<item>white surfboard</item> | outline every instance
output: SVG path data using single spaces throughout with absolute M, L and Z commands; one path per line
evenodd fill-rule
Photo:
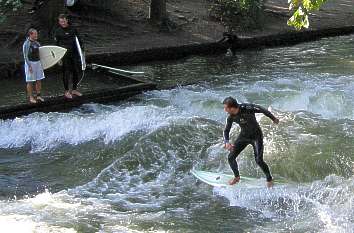
M 191 173 L 198 179 L 205 183 L 215 187 L 233 187 L 227 183 L 231 180 L 234 176 L 232 175 L 220 173 L 216 173 L 198 170 L 191 170 Z M 257 185 L 257 186 L 263 183 L 260 179 L 242 176 L 241 177 L 241 181 L 237 184 L 233 186 L 237 187 L 240 183 L 246 183 L 249 185 Z
M 61 60 L 65 54 L 67 50 L 67 49 L 57 46 L 41 46 L 39 49 L 39 54 L 41 63 L 44 70 L 49 68 L 53 66 Z
M 195 177 L 201 181 L 214 187 L 243 187 L 241 186 L 248 188 L 257 188 L 264 187 L 265 179 L 266 178 L 258 178 L 243 176 L 241 174 L 241 178 L 240 182 L 235 185 L 229 185 L 228 181 L 235 177 L 234 176 L 229 174 L 217 173 L 198 170 L 197 170 L 192 169 L 191 172 Z M 289 183 L 293 183 L 290 181 L 288 181 L 283 178 L 278 178 L 278 179 L 274 181 L 274 185 L 283 185 Z
M 75 37 L 75 41 L 79 54 L 81 62 L 81 68 L 83 72 L 86 68 L 86 64 L 85 57 L 80 44 L 80 43 L 78 39 L 76 35 Z

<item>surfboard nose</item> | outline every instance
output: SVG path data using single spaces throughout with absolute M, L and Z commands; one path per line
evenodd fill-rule
M 57 46 L 52 46 L 48 45 L 50 46 L 41 46 L 39 49 L 40 59 L 43 69 L 47 69 L 51 67 L 57 63 L 65 54 L 67 50 L 67 49 Z

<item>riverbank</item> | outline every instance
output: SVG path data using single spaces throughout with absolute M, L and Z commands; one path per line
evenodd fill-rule
M 73 23 L 81 33 L 85 42 L 85 48 L 88 60 L 103 59 L 108 63 L 111 58 L 115 59 L 109 63 L 122 64 L 134 64 L 154 60 L 170 59 L 168 52 L 171 48 L 175 50 L 199 46 L 205 46 L 204 50 L 208 53 L 220 52 L 219 48 L 212 49 L 213 43 L 221 39 L 225 28 L 219 23 L 209 17 L 210 2 L 205 0 L 197 0 L 192 2 L 185 0 L 168 1 L 167 8 L 169 16 L 174 24 L 173 28 L 168 32 L 162 32 L 158 26 L 150 24 L 147 19 L 148 15 L 148 3 L 138 0 L 126 0 L 121 2 L 121 9 L 113 15 L 106 15 L 101 19 L 90 17 L 79 11 L 71 12 Z M 24 30 L 24 24 L 29 25 L 35 20 L 35 16 L 30 16 L 25 12 L 30 6 L 25 4 L 24 8 L 10 16 L 4 24 L 0 25 L 1 33 L 0 40 L 1 44 L 6 46 L 0 56 L 0 64 L 1 78 L 13 77 L 16 72 L 19 77 L 19 67 L 22 62 L 20 33 Z M 336 28 L 336 34 L 327 35 L 329 36 L 348 34 L 348 26 L 354 25 L 354 2 L 341 0 L 325 4 L 322 9 L 311 16 L 311 28 L 307 32 L 317 31 L 315 34 L 327 34 L 320 31 Z M 279 36 L 282 40 L 291 40 L 291 32 L 297 38 L 299 34 L 294 29 L 287 26 L 286 22 L 290 15 L 286 2 L 279 0 L 270 0 L 266 5 L 264 26 L 261 30 L 243 31 L 236 32 L 240 37 L 245 39 L 252 38 L 261 42 L 265 36 L 271 36 L 276 39 L 279 34 L 288 36 Z M 141 55 L 148 51 L 158 55 L 142 59 Z M 52 43 L 47 36 L 42 35 L 44 44 Z M 312 40 L 311 36 L 304 35 L 304 40 L 296 39 L 299 42 Z M 183 52 L 183 56 L 194 55 L 193 50 Z M 126 59 L 127 55 L 134 58 Z M 280 44 L 285 44 L 288 41 L 284 41 Z M 182 57 L 180 53 L 176 58 Z M 279 39 L 274 44 L 278 45 Z M 312 39 L 318 39 L 317 35 Z M 271 47 L 271 42 L 267 43 Z

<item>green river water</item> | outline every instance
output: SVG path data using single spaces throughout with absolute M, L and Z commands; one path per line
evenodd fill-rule
M 354 232 L 354 42 L 354 37 L 347 36 L 287 47 L 239 52 L 235 57 L 224 56 L 194 57 L 183 60 L 148 64 L 129 68 L 146 71 L 150 79 L 162 85 L 179 84 L 196 80 L 198 84 L 167 90 L 147 92 L 123 102 L 108 104 L 87 104 L 68 113 L 37 113 L 11 120 L 0 121 L 0 232 Z M 251 147 L 247 148 L 238 158 L 241 174 L 258 178 L 260 182 L 259 187 L 214 188 L 196 180 L 190 173 L 191 168 L 231 173 L 227 160 L 227 152 L 222 147 L 222 131 L 226 115 L 223 111 L 222 100 L 228 96 L 234 96 L 241 102 L 252 102 L 270 108 L 282 123 L 274 126 L 267 117 L 257 116 L 264 132 L 265 142 L 264 158 L 271 168 L 274 178 L 285 180 L 285 184 L 280 184 L 269 190 L 264 186 L 264 176 L 254 161 Z M 236 125 L 231 132 L 233 141 L 237 136 L 239 129 Z

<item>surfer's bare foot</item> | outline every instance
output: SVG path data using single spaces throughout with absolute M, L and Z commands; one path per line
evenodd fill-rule
M 36 100 L 40 102 L 44 102 L 45 101 L 41 96 L 37 96 L 36 99 Z
M 229 185 L 234 185 L 240 181 L 240 177 L 239 176 L 234 178 L 229 181 Z
M 71 94 L 74 95 L 78 96 L 82 96 L 82 92 L 81 94 L 80 92 L 76 90 L 72 90 Z
M 266 184 L 267 188 L 272 188 L 274 184 L 273 185 L 273 181 L 267 181 Z
M 36 99 L 32 96 L 29 97 L 29 102 L 32 104 L 36 104 L 37 103 Z
M 73 98 L 69 91 L 66 91 L 64 95 L 64 97 L 68 99 L 72 99 Z

